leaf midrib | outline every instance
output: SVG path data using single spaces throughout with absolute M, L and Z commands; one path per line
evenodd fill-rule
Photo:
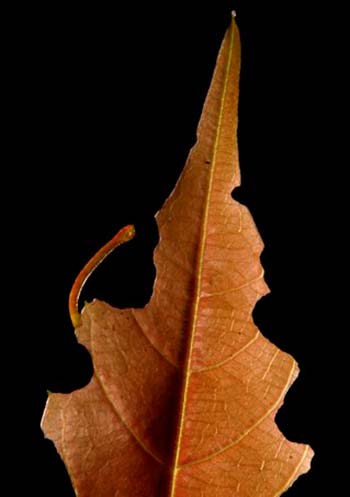
M 171 480 L 169 497 L 175 497 L 176 483 L 176 475 L 180 468 L 179 461 L 180 450 L 182 443 L 183 431 L 188 394 L 189 382 L 191 374 L 191 363 L 195 333 L 198 319 L 198 312 L 202 285 L 203 263 L 207 236 L 210 201 L 212 193 L 214 175 L 216 170 L 216 164 L 217 156 L 221 134 L 222 123 L 224 115 L 224 110 L 232 63 L 234 42 L 234 20 L 232 20 L 228 53 L 228 58 L 226 67 L 224 84 L 221 97 L 219 114 L 214 146 L 207 193 L 205 201 L 205 206 L 201 229 L 199 249 L 196 265 L 196 278 L 194 296 L 188 335 L 189 337 L 184 366 L 183 381 L 179 411 L 179 418 L 178 429 L 175 441 L 175 455 L 173 465 L 171 469 Z

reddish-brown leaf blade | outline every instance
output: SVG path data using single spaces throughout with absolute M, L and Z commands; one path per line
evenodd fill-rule
M 155 253 L 157 275 L 152 298 L 144 309 L 115 309 L 97 300 L 85 308 L 77 333 L 79 340 L 90 350 L 94 365 L 94 377 L 87 387 L 68 395 L 50 394 L 43 421 L 44 431 L 55 443 L 67 467 L 79 497 L 232 497 L 276 497 L 282 494 L 300 474 L 308 470 L 312 454 L 310 447 L 288 442 L 276 427 L 274 417 L 298 371 L 294 360 L 263 337 L 253 323 L 252 312 L 257 300 L 267 292 L 260 261 L 263 246 L 248 210 L 232 199 L 231 192 L 240 182 L 237 145 L 237 114 L 240 55 L 239 33 L 233 20 L 223 42 L 198 129 L 198 138 L 174 191 L 156 217 L 161 238 Z

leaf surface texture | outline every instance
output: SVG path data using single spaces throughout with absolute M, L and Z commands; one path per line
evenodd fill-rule
M 53 394 L 49 397 L 42 424 L 46 436 L 53 440 L 67 467 L 78 497 L 276 497 L 282 494 L 298 476 L 309 469 L 313 451 L 307 446 L 286 441 L 273 421 L 288 389 L 299 372 L 293 358 L 277 348 L 261 335 L 251 317 L 256 301 L 268 292 L 259 258 L 263 245 L 248 209 L 231 198 L 232 190 L 240 184 L 237 141 L 237 115 L 240 57 L 240 44 L 237 26 L 233 19 L 221 47 L 212 81 L 197 132 L 197 142 L 191 151 L 182 174 L 174 190 L 157 216 L 160 239 L 154 257 L 157 274 L 151 301 L 142 309 L 117 309 L 97 300 L 84 308 L 81 324 L 76 330 L 79 341 L 87 347 L 93 358 L 94 374 L 89 385 L 70 394 Z

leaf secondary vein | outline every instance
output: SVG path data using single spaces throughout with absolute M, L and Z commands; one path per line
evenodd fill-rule
M 245 438 L 256 428 L 261 424 L 277 409 L 289 388 L 292 382 L 293 376 L 295 372 L 296 368 L 296 364 L 293 359 L 291 370 L 285 385 L 281 392 L 280 396 L 262 417 L 256 421 L 253 425 L 248 428 L 238 437 L 229 444 L 206 457 L 181 465 L 181 467 L 187 467 L 197 465 L 203 462 L 210 460 L 219 455 L 225 452 L 235 445 L 239 443 Z
M 165 463 L 147 447 L 136 434 L 129 426 L 110 398 L 101 380 L 97 374 L 94 375 L 107 401 L 111 407 L 113 413 L 119 418 L 123 425 L 133 438 L 140 447 L 157 462 L 162 465 Z

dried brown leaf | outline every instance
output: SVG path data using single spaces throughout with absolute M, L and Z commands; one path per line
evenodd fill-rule
M 293 358 L 280 350 L 263 337 L 253 322 L 252 311 L 258 299 L 268 292 L 259 259 L 263 246 L 248 209 L 232 199 L 231 192 L 240 182 L 237 143 L 237 114 L 240 47 L 238 28 L 233 20 L 223 42 L 198 129 L 198 138 L 175 189 L 157 216 L 160 240 L 154 256 L 157 272 L 152 298 L 146 308 L 119 310 L 97 300 L 84 309 L 82 323 L 76 330 L 79 341 L 87 347 L 93 357 L 94 375 L 89 385 L 70 394 L 53 394 L 49 397 L 43 421 L 45 435 L 53 440 L 67 467 L 77 494 L 81 497 L 276 497 L 282 494 L 298 476 L 309 469 L 312 453 L 310 447 L 286 441 L 273 421 L 288 389 L 299 372 Z

